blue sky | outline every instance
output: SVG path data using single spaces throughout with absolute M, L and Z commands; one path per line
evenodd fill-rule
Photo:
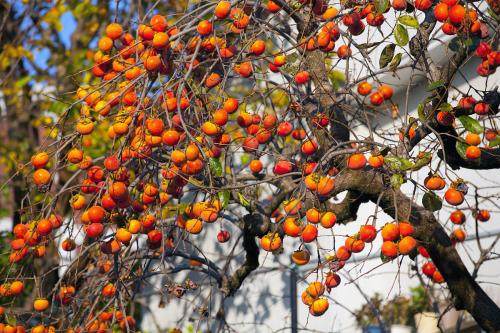
M 66 47 L 69 48 L 71 45 L 71 36 L 76 28 L 77 25 L 73 15 L 70 11 L 66 11 L 61 17 L 61 21 L 63 28 L 59 33 L 59 36 Z M 50 56 L 50 52 L 47 48 L 39 49 L 32 49 L 35 64 L 41 68 L 47 69 L 47 61 Z

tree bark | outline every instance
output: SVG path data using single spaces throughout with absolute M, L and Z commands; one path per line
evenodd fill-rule
M 399 190 L 393 190 L 383 176 L 373 171 L 348 171 L 337 178 L 337 185 L 336 192 L 339 193 L 345 190 L 356 190 L 368 196 L 372 202 L 378 203 L 385 213 L 397 220 L 409 220 L 415 228 L 415 237 L 428 251 L 433 261 L 443 276 L 451 293 L 454 306 L 458 310 L 467 310 L 473 317 L 481 328 L 489 332 L 495 332 L 500 330 L 500 309 L 473 278 L 465 266 L 447 234 L 431 212 L 416 204 Z

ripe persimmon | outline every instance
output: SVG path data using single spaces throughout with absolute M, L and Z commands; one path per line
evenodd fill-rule
M 355 237 L 347 237 L 345 241 L 345 246 L 349 251 L 353 253 L 357 253 L 361 252 L 364 248 L 365 247 L 365 243 L 362 240 L 354 238 Z
M 80 149 L 74 148 L 68 152 L 67 159 L 70 163 L 76 164 L 80 163 L 83 159 L 84 154 L 83 153 Z
M 363 241 L 367 243 L 369 243 L 373 241 L 376 237 L 377 232 L 376 231 L 375 227 L 371 225 L 364 225 L 360 227 L 359 234 L 359 238 Z
M 66 240 L 65 238 L 61 244 L 61 248 L 65 251 L 69 252 L 74 250 L 76 248 L 76 244 L 74 240 L 72 239 L 66 238 Z
M 306 243 L 309 243 L 313 241 L 317 238 L 318 233 L 318 229 L 313 225 L 312 224 L 308 224 L 303 228 L 301 236 L 302 240 Z
M 205 81 L 205 86 L 210 89 L 218 85 L 222 80 L 221 76 L 217 73 L 213 72 L 208 75 Z
M 435 175 L 433 176 L 428 177 L 424 180 L 424 184 L 427 189 L 432 190 L 441 190 L 445 187 L 446 183 L 442 177 Z
M 375 106 L 377 106 L 381 105 L 384 101 L 384 97 L 381 93 L 377 91 L 377 92 L 372 93 L 370 96 L 370 103 Z
M 393 223 L 387 223 L 382 229 L 381 231 L 382 237 L 384 241 L 394 241 L 399 238 L 400 234 L 399 228 L 397 224 Z
M 392 3 L 392 8 L 393 6 L 394 10 L 399 11 L 405 10 L 407 6 L 407 4 L 406 0 L 393 0 Z
M 432 278 L 432 280 L 436 283 L 443 283 L 445 281 L 443 275 L 437 270 L 433 273 Z
M 235 72 L 236 72 L 241 76 L 245 78 L 249 77 L 253 72 L 253 67 L 251 62 L 247 61 L 237 64 L 234 67 Z
M 318 147 L 318 144 L 313 140 L 307 140 L 305 141 L 304 141 L 301 147 L 301 150 L 304 155 L 308 156 L 313 155 L 316 151 Z
M 333 190 L 335 186 L 335 182 L 334 178 L 327 176 L 323 176 L 325 177 L 320 177 L 319 181 L 317 185 L 317 191 L 318 195 L 323 196 L 330 194 Z
M 478 210 L 475 214 L 477 219 L 482 222 L 487 222 L 490 218 L 490 212 L 488 210 L 482 209 L 483 210 Z
M 91 223 L 85 227 L 85 234 L 90 238 L 96 238 L 102 235 L 102 233 L 104 230 L 104 225 L 101 223 Z
M 214 15 L 219 19 L 223 19 L 225 18 L 229 15 L 231 8 L 231 3 L 228 1 L 219 1 L 215 7 L 214 11 Z
M 309 306 L 314 302 L 314 298 L 306 291 L 308 290 L 304 290 L 302 294 L 301 295 L 301 299 L 304 304 L 308 306 Z
M 168 23 L 166 17 L 162 15 L 156 14 L 157 15 L 153 15 L 150 20 L 150 25 L 153 30 L 159 32 L 165 32 L 168 27 Z
M 132 237 L 132 233 L 128 230 L 124 228 L 119 228 L 116 232 L 115 236 L 118 241 L 124 244 L 128 244 L 130 241 Z
M 401 237 L 409 236 L 413 234 L 414 232 L 414 228 L 410 223 L 406 221 L 403 221 L 398 223 L 399 232 Z
M 264 41 L 259 39 L 255 41 L 254 41 L 251 46 L 250 48 L 250 52 L 255 55 L 258 56 L 264 53 L 266 48 L 266 45 Z
M 440 22 L 443 22 L 447 20 L 448 18 L 449 13 L 448 12 L 448 8 L 449 8 L 447 4 L 440 2 L 434 8 L 434 15 L 436 19 Z
M 365 154 L 357 153 L 350 156 L 349 157 L 347 161 L 347 167 L 350 169 L 354 170 L 358 170 L 364 168 L 366 164 L 366 157 L 363 155 Z
M 481 157 L 481 149 L 476 146 L 468 146 L 466 150 L 465 154 L 468 159 L 477 159 Z
M 451 112 L 445 111 L 439 111 L 437 114 L 436 119 L 440 125 L 445 126 L 451 126 L 453 123 L 455 118 L 453 114 Z
M 8 289 L 9 294 L 10 294 L 14 296 L 20 295 L 23 292 L 24 288 L 24 284 L 22 281 L 16 280 L 12 282 L 11 282 Z
M 369 83 L 365 81 L 358 83 L 357 91 L 360 95 L 365 96 L 369 95 L 371 93 L 372 89 L 372 85 Z
M 352 53 L 351 49 L 346 45 L 341 45 L 337 50 L 337 54 L 340 59 L 346 59 L 350 57 Z
M 309 73 L 306 71 L 299 71 L 295 76 L 295 80 L 296 84 L 300 85 L 304 84 L 308 82 L 310 77 Z
M 255 159 L 250 162 L 249 167 L 252 173 L 257 174 L 261 172 L 263 168 L 263 165 L 261 161 L 257 159 Z
M 108 283 L 103 287 L 102 291 L 102 295 L 106 297 L 112 297 L 115 295 L 116 291 L 116 287 L 112 283 Z
M 382 95 L 384 100 L 386 100 L 390 99 L 393 95 L 393 88 L 388 85 L 384 84 L 381 84 L 378 88 L 378 92 Z
M 326 31 L 320 31 L 317 36 L 316 39 L 317 43 L 320 48 L 327 48 L 331 41 L 331 34 Z
M 309 173 L 304 179 L 304 183 L 307 189 L 314 192 L 317 191 L 318 185 L 320 178 L 320 177 L 318 174 L 314 173 Z
M 336 250 L 335 255 L 337 260 L 342 261 L 346 261 L 351 257 L 351 253 L 347 247 L 345 246 L 341 246 Z
M 49 160 L 49 155 L 45 152 L 41 152 L 32 156 L 31 161 L 34 168 L 37 169 L 43 168 L 48 164 Z
M 112 23 L 108 25 L 105 30 L 106 34 L 106 36 L 113 40 L 115 40 L 121 37 L 123 33 L 123 29 L 121 25 L 117 23 Z
M 448 22 L 445 22 L 442 26 L 441 28 L 444 33 L 448 35 L 455 35 L 458 31 L 458 29 L 452 24 Z
M 445 200 L 451 205 L 457 206 L 461 204 L 464 200 L 464 194 L 461 192 L 453 188 L 449 188 L 445 193 Z
M 281 8 L 278 4 L 271 0 L 269 0 L 266 7 L 269 12 L 274 13 L 278 12 Z
M 450 221 L 451 219 L 452 223 L 457 224 L 459 225 L 464 223 L 466 219 L 465 214 L 460 210 L 454 210 L 450 215 Z
M 307 264 L 310 260 L 310 255 L 309 251 L 305 250 L 298 250 L 293 252 L 291 256 L 292 261 L 299 266 Z
M 458 229 L 454 229 L 451 235 L 451 237 L 454 241 L 459 242 L 463 242 L 466 238 L 466 232 L 461 228 L 456 228 Z
M 325 290 L 325 289 L 324 285 L 320 282 L 318 281 L 314 281 L 316 282 L 311 282 L 306 289 L 307 293 L 312 297 L 315 299 L 324 294 Z
M 105 36 L 98 40 L 98 46 L 101 51 L 105 53 L 109 52 L 113 47 L 113 40 L 110 38 L 106 36 Z
M 414 5 L 416 9 L 423 11 L 425 11 L 431 7 L 433 3 L 431 0 L 415 0 Z
M 46 185 L 50 182 L 51 176 L 51 175 L 49 171 L 43 168 L 38 168 L 33 174 L 33 181 L 38 187 Z
M 450 7 L 448 13 L 450 22 L 455 25 L 460 25 L 463 21 L 465 17 L 466 13 L 466 8 L 459 4 L 456 4 Z
M 337 218 L 334 212 L 326 212 L 324 213 L 323 213 L 320 219 L 320 223 L 322 227 L 327 228 L 331 228 L 335 225 Z
M 50 234 L 52 231 L 52 226 L 51 222 L 47 219 L 42 219 L 38 221 L 36 228 L 38 234 L 42 236 L 46 236 Z
M 91 223 L 101 223 L 104 219 L 106 215 L 106 211 L 100 206 L 92 206 L 87 210 L 88 214 L 88 217 Z
M 201 220 L 197 219 L 188 219 L 186 222 L 185 226 L 185 230 L 192 234 L 198 234 L 202 231 L 203 227 L 203 223 Z
M 411 236 L 405 236 L 397 243 L 399 252 L 400 253 L 404 255 L 408 254 L 416 248 L 417 244 L 416 240 Z
M 313 208 L 308 209 L 306 212 L 306 217 L 308 222 L 316 224 L 320 221 L 321 216 L 321 212 L 317 209 L 313 207 Z
M 371 167 L 375 168 L 379 168 L 383 166 L 384 162 L 384 157 L 381 155 L 371 155 L 368 159 L 368 163 Z
M 197 26 L 197 31 L 200 35 L 205 36 L 211 33 L 213 29 L 212 23 L 210 21 L 206 20 L 203 20 L 199 22 Z
M 47 310 L 49 306 L 49 302 L 47 299 L 43 298 L 37 298 L 39 299 L 35 299 L 33 303 L 33 307 L 35 311 L 40 312 Z
M 277 233 L 269 233 L 262 237 L 260 242 L 263 249 L 270 252 L 278 250 L 281 247 L 282 241 L 280 237 Z
M 398 253 L 398 248 L 396 244 L 392 241 L 384 241 L 381 248 L 381 253 L 386 257 L 391 259 L 397 257 Z
M 282 225 L 284 233 L 289 236 L 292 237 L 296 237 L 300 236 L 302 229 L 302 227 L 299 221 L 298 222 L 296 218 L 291 217 L 287 217 L 284 221 Z

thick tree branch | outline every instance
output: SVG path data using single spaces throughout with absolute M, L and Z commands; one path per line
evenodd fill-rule
M 344 199 L 339 203 L 335 203 L 327 202 L 327 210 L 335 213 L 337 218 L 337 223 L 347 224 L 348 222 L 355 221 L 357 217 L 357 212 L 361 204 L 370 200 L 360 192 L 355 190 L 349 190 L 346 195 Z
M 259 253 L 260 251 L 255 239 L 256 236 L 261 236 L 266 233 L 269 227 L 269 219 L 259 214 L 248 214 L 243 217 L 244 226 L 242 231 L 243 233 L 243 247 L 246 253 L 244 262 L 231 276 L 223 278 L 221 290 L 227 298 L 228 297 L 233 296 L 235 292 L 239 289 L 246 277 L 259 266 Z
M 409 220 L 415 227 L 415 236 L 427 249 L 433 261 L 445 279 L 453 298 L 453 302 L 456 308 L 467 310 L 482 328 L 490 332 L 500 331 L 500 309 L 482 289 L 472 277 L 465 266 L 447 234 L 431 212 L 416 204 L 399 190 L 392 189 L 384 177 L 374 171 L 348 171 L 337 178 L 337 186 L 336 191 L 341 192 L 348 189 L 359 191 L 368 197 L 374 202 L 378 202 L 382 210 L 397 220 Z

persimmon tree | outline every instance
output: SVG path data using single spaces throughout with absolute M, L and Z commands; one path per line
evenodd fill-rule
M 500 63 L 498 44 L 498 3 L 416 0 L 327 3 L 320 0 L 299 2 L 278 0 L 265 2 L 198 2 L 173 10 L 152 6 L 121 23 L 119 14 L 102 29 L 92 49 L 92 63 L 76 71 L 82 82 L 71 101 L 59 100 L 68 103 L 27 165 L 15 175 L 25 177 L 28 190 L 18 203 L 19 222 L 13 227 L 9 272 L 0 289 L 8 321 L 2 326 L 7 333 L 23 327 L 16 317 L 23 315 L 37 322 L 32 332 L 57 331 L 136 330 L 135 304 L 149 278 L 159 275 L 170 277 L 184 271 L 196 271 L 216 285 L 221 301 L 212 316 L 224 317 L 224 299 L 235 295 L 248 276 L 259 267 L 259 252 L 283 253 L 283 238 L 297 238 L 289 261 L 296 265 L 315 264 L 307 276 L 317 276 L 302 293 L 302 300 L 312 316 L 328 315 L 330 304 L 324 293 L 341 285 L 340 272 L 353 253 L 365 252 L 377 237 L 384 239 L 381 248 L 370 246 L 385 263 L 422 257 L 417 273 L 446 289 L 454 308 L 467 310 L 485 331 L 500 330 L 499 308 L 476 282 L 478 268 L 491 257 L 496 241 L 484 250 L 477 239 L 482 254 L 473 273 L 468 271 L 455 247 L 465 239 L 466 212 L 470 212 L 471 225 L 489 221 L 490 213 L 479 206 L 482 196 L 471 180 L 459 178 L 459 169 L 483 170 L 500 168 L 500 157 L 497 114 L 500 97 L 495 87 L 456 86 L 454 80 L 468 61 L 480 59 L 477 76 L 491 77 Z M 394 102 L 394 88 L 381 79 L 402 70 L 411 74 L 405 100 L 413 99 L 409 88 L 413 80 L 422 80 L 428 91 L 415 114 Z M 72 262 L 53 281 L 45 278 L 58 269 L 58 264 L 33 277 L 24 263 L 41 261 L 56 244 L 71 255 Z M 222 266 L 204 253 L 203 244 L 210 229 L 217 230 L 213 242 L 238 238 L 233 248 L 224 249 Z M 9 309 L 26 284 L 34 289 L 33 311 L 21 313 Z M 435 215 L 444 204 L 457 208 L 448 219 L 457 227 L 449 234 Z M 431 57 L 429 49 L 432 40 L 449 55 L 449 61 L 441 65 Z M 336 224 L 357 223 L 360 232 L 350 235 L 335 234 Z M 369 201 L 377 207 L 367 221 L 356 220 L 359 208 Z M 199 287 L 193 280 L 183 285 L 172 285 L 170 292 L 179 296 Z M 373 126 L 374 119 L 388 118 L 390 129 Z M 376 218 L 383 212 L 395 221 L 382 225 Z M 422 196 L 407 196 L 400 187 L 408 186 Z M 429 173 L 422 183 L 413 178 L 416 171 Z M 465 195 L 473 189 L 476 201 L 465 201 Z M 318 233 L 330 239 L 328 243 L 318 241 Z M 241 248 L 244 252 L 243 259 L 233 254 Z

